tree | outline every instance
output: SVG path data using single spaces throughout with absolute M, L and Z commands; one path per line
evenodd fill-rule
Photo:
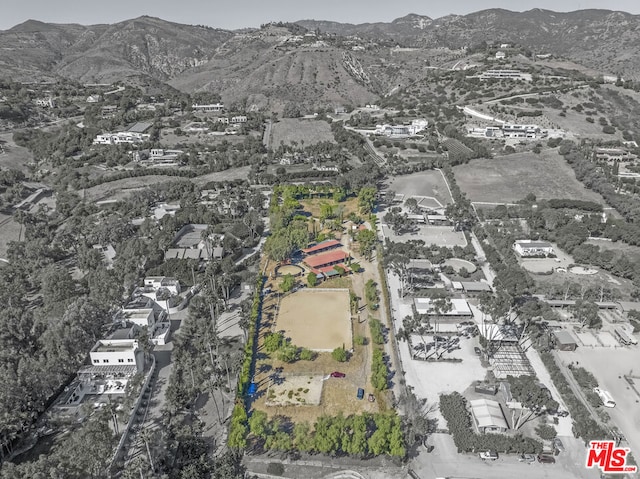
M 512 423 L 514 429 L 518 429 L 527 422 L 540 415 L 547 410 L 557 410 L 558 404 L 551 396 L 547 389 L 540 386 L 537 380 L 534 376 L 521 376 L 517 377 L 511 376 L 507 376 L 507 380 L 510 386 L 510 390 L 513 398 L 516 402 L 519 402 L 521 407 L 512 409 Z
M 318 284 L 318 280 L 316 274 L 312 272 L 310 272 L 307 276 L 307 282 L 310 287 L 313 287 L 317 285 Z
M 254 410 L 248 422 L 250 432 L 255 436 L 262 439 L 265 439 L 269 433 L 269 420 L 267 415 L 265 412 L 258 410 Z
M 371 261 L 372 254 L 375 248 L 376 243 L 377 239 L 374 231 L 368 229 L 364 229 L 357 232 L 356 239 L 359 243 L 360 253 L 369 261 Z
M 280 284 L 280 289 L 285 293 L 291 291 L 295 283 L 295 279 L 293 275 L 292 274 L 288 274 L 283 277 L 283 278 Z
M 348 358 L 348 354 L 344 347 L 338 347 L 333 350 L 331 354 L 333 359 L 338 362 L 346 362 Z
M 557 431 L 552 425 L 548 424 L 539 424 L 535 430 L 539 437 L 544 440 L 553 440 L 557 435 Z
M 377 189 L 372 187 L 364 187 L 359 190 L 358 196 L 358 203 L 359 209 L 362 214 L 368 215 L 372 213 L 374 208 Z
M 416 199 L 412 197 L 405 201 L 404 205 L 411 213 L 415 213 L 418 209 L 418 203 Z
M 591 328 L 599 329 L 602 325 L 602 321 L 599 316 L 599 309 L 595 302 L 578 299 L 573 307 L 574 316 L 580 321 L 582 325 Z

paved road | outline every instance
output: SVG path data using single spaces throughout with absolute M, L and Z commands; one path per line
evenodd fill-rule
M 529 464 L 519 462 L 516 455 L 501 455 L 497 461 L 482 461 L 474 454 L 458 454 L 451 435 L 446 434 L 435 434 L 429 439 L 434 448 L 433 453 L 427 453 L 424 448 L 420 448 L 418 456 L 411 461 L 410 466 L 423 479 L 434 479 L 438 477 L 446 477 L 450 479 L 537 479 L 541 478 L 554 479 L 599 479 L 599 473 L 594 470 L 588 470 L 584 467 L 586 455 L 586 450 L 580 441 L 576 442 L 574 438 L 562 438 L 567 450 L 556 457 L 556 464 L 541 464 L 537 463 Z

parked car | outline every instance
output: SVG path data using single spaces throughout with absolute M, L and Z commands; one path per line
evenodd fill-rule
M 568 411 L 564 411 L 558 410 L 556 413 L 557 416 L 560 417 L 565 417 L 569 416 L 569 412 Z
M 375 397 L 371 392 L 368 396 L 368 401 L 371 402 L 375 402 Z
M 539 463 L 543 463 L 552 464 L 556 462 L 554 457 L 550 455 L 542 454 L 537 455 L 537 459 Z
M 531 463 L 535 462 L 536 460 L 536 456 L 533 454 L 521 454 L 518 459 L 520 462 Z
M 362 400 L 364 398 L 364 394 L 365 392 L 363 388 L 358 388 L 357 393 L 357 398 L 358 400 Z
M 335 378 L 345 378 L 346 376 L 346 374 L 338 371 L 335 371 L 330 374 L 330 377 Z
M 562 442 L 559 438 L 555 437 L 553 441 L 553 444 L 555 448 L 558 452 L 564 452 L 565 450 L 564 446 Z
M 494 460 L 498 459 L 498 455 L 497 452 L 493 451 L 484 451 L 479 453 L 479 457 L 484 460 Z
M 481 354 L 482 353 L 480 348 L 476 346 L 475 348 L 474 346 L 474 351 L 476 355 L 480 356 Z

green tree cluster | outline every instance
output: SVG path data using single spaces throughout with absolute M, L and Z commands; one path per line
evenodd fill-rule
M 372 385 L 376 391 L 382 391 L 388 388 L 388 383 L 389 371 L 385 361 L 383 352 L 379 349 L 375 348 L 373 351 L 371 369 L 372 374 L 371 379 Z
M 403 458 L 406 454 L 401 419 L 394 413 L 384 413 L 343 416 L 322 416 L 318 418 L 312 429 L 309 423 L 303 422 L 292 425 L 279 418 L 269 419 L 263 411 L 255 410 L 249 420 L 251 439 L 266 450 L 317 452 L 331 455 L 346 454 L 363 458 L 381 455 L 386 455 Z

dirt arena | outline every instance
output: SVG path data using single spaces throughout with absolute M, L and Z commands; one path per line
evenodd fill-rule
M 349 293 L 349 289 L 304 289 L 295 293 L 285 296 L 280 302 L 276 325 L 276 331 L 284 331 L 284 335 L 290 339 L 295 346 L 304 347 L 316 351 L 331 351 L 336 348 L 343 346 L 347 349 L 352 349 L 353 345 Z

